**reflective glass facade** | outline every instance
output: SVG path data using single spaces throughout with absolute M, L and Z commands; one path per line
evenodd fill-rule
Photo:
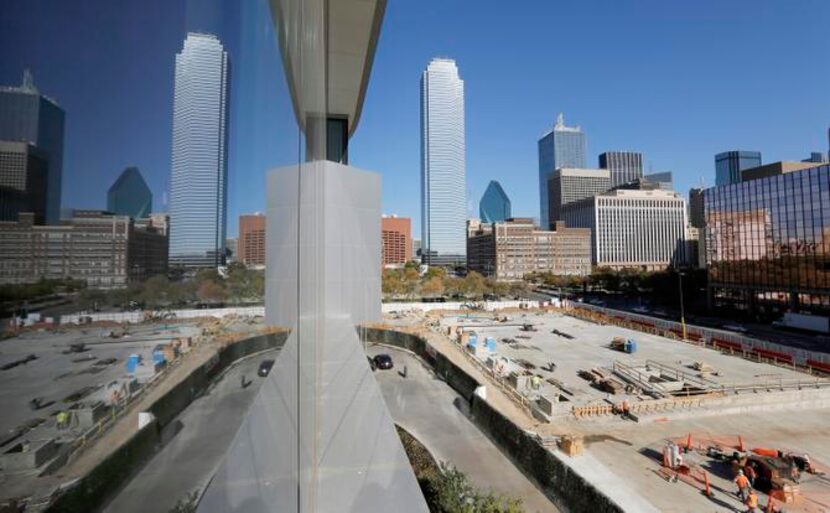
M 506 193 L 498 181 L 491 181 L 481 198 L 479 207 L 481 222 L 486 223 L 501 222 L 512 217 L 511 206 L 510 200 Z
M 548 182 L 556 169 L 563 168 L 586 168 L 586 143 L 585 136 L 580 127 L 566 127 L 561 113 L 553 129 L 538 141 L 539 177 L 540 209 L 540 226 L 547 227 L 556 219 L 551 219 L 549 212 L 549 203 Z
M 705 190 L 705 211 L 706 223 L 705 248 L 709 277 L 710 297 L 714 307 L 728 306 L 757 315 L 774 317 L 787 310 L 830 313 L 830 165 L 812 168 Z
M 107 197 L 107 210 L 118 215 L 125 215 L 136 219 L 149 217 L 152 209 L 152 194 L 137 167 L 127 167 L 109 189 Z
M 721 153 L 715 155 L 716 176 L 716 186 L 738 183 L 741 182 L 741 171 L 756 167 L 761 166 L 761 153 L 756 151 L 730 151 Z
M 52 100 L 40 94 L 34 84 L 31 75 L 26 72 L 22 86 L 0 88 L 0 141 L 29 142 L 42 152 L 48 162 L 46 212 L 46 222 L 50 224 L 58 224 L 60 217 L 65 112 Z

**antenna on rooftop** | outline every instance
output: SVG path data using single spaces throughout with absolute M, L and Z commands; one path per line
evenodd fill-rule
M 23 75 L 23 79 L 21 88 L 27 91 L 36 92 L 38 91 L 34 83 L 33 77 L 31 72 L 28 68 L 24 70 Z

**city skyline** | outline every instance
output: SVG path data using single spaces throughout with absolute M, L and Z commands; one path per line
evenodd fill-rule
M 413 230 L 420 231 L 419 199 L 409 193 L 418 185 L 417 85 L 412 82 L 426 60 L 437 55 L 452 55 L 465 71 L 465 79 L 472 91 L 468 99 L 468 198 L 479 198 L 490 180 L 499 180 L 511 193 L 515 215 L 538 217 L 538 187 L 532 183 L 537 171 L 535 142 L 560 110 L 590 133 L 587 160 L 610 149 L 635 149 L 646 155 L 644 170 L 673 169 L 677 191 L 685 192 L 703 180 L 707 186 L 715 185 L 714 154 L 733 148 L 758 148 L 768 161 L 801 159 L 812 151 L 827 152 L 827 128 L 830 111 L 825 92 L 830 86 L 830 72 L 816 68 L 808 85 L 795 96 L 792 81 L 779 75 L 748 88 L 742 78 L 722 72 L 716 88 L 707 77 L 740 58 L 756 69 L 804 67 L 828 54 L 815 28 L 830 9 L 826 2 L 806 2 L 798 7 L 773 5 L 763 11 L 745 8 L 750 4 L 741 0 L 708 15 L 704 6 L 669 6 L 646 1 L 642 6 L 603 6 L 608 16 L 592 17 L 595 6 L 528 5 L 535 14 L 523 31 L 509 25 L 503 39 L 488 41 L 498 18 L 496 4 L 483 3 L 472 22 L 454 32 L 451 21 L 460 6 L 433 4 L 390 7 L 370 88 L 379 92 L 369 96 L 363 116 L 364 130 L 351 142 L 352 163 L 384 173 L 384 208 L 413 218 Z M 150 1 L 120 9 L 96 1 L 60 17 L 50 12 L 49 2 L 39 4 L 10 0 L 0 31 L 0 41 L 12 47 L 32 48 L 0 62 L 0 84 L 16 85 L 23 68 L 32 68 L 40 89 L 68 110 L 63 205 L 76 208 L 104 208 L 106 187 L 115 177 L 113 171 L 134 164 L 141 168 L 157 201 L 157 210 L 164 210 L 169 164 L 168 112 L 172 113 L 172 57 L 187 29 L 205 29 L 194 8 L 186 18 L 179 2 Z M 259 138 L 244 136 L 230 143 L 229 217 L 264 208 L 265 198 L 253 194 L 263 186 L 265 170 L 277 163 L 264 143 L 274 137 L 265 129 Z M 550 81 L 553 72 L 530 64 L 545 59 L 546 47 L 535 27 L 559 13 L 575 21 L 561 30 L 571 37 L 592 23 L 606 29 L 592 45 L 560 58 L 561 65 L 581 71 L 566 81 Z M 73 31 L 94 19 L 107 20 L 101 27 L 104 44 L 67 38 L 66 45 L 54 49 L 45 35 Z M 598 52 L 611 52 L 623 71 L 611 86 L 597 79 L 608 74 L 587 65 Z M 126 16 L 154 23 L 154 38 L 148 44 L 142 30 L 126 29 L 119 19 Z M 422 42 L 411 27 L 429 18 L 435 37 Z M 117 84 L 127 76 L 142 87 L 124 84 L 103 98 L 95 84 Z M 258 47 L 257 60 L 275 65 L 280 56 L 275 48 Z M 232 56 L 247 42 L 222 35 Z M 622 26 L 636 27 L 635 37 L 622 40 L 615 36 Z M 742 112 L 712 124 L 711 111 Z M 83 56 L 72 70 L 58 64 L 72 55 Z M 664 49 L 641 46 L 656 37 L 667 42 Z M 252 96 L 242 80 L 231 95 Z M 256 65 L 258 73 L 279 77 L 270 67 Z M 256 106 L 267 115 L 276 107 L 259 101 Z M 763 38 L 764 32 L 775 29 L 781 40 Z M 770 129 L 773 123 L 788 127 L 786 134 Z M 468 214 L 475 214 L 478 205 L 468 200 Z M 118 57 L 126 53 L 137 55 L 133 60 Z M 669 32 L 667 21 L 680 20 Z M 712 40 L 701 42 L 701 30 Z M 398 127 L 391 131 L 382 118 Z M 478 49 L 489 49 L 486 58 Z

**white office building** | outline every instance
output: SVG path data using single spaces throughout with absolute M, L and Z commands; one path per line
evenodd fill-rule
M 169 206 L 170 222 L 170 266 L 197 267 L 211 267 L 223 264 L 226 238 L 228 121 L 230 68 L 229 58 L 220 41 L 211 34 L 189 33 L 180 52 L 176 56 L 172 162 Z
M 594 195 L 608 191 L 611 187 L 611 178 L 610 171 L 605 169 L 562 168 L 554 171 L 548 183 L 549 215 L 551 222 L 549 226 L 543 226 L 543 229 L 551 229 L 555 222 L 562 220 L 562 207 L 570 203 L 594 196 Z
M 563 218 L 568 226 L 592 229 L 592 261 L 594 265 L 613 269 L 636 268 L 647 271 L 662 270 L 669 266 L 686 263 L 687 217 L 685 199 L 676 192 L 661 190 L 628 190 L 618 189 L 563 206 Z
M 464 108 L 464 84 L 459 75 L 455 61 L 450 59 L 434 58 L 422 74 L 421 83 L 421 163 L 422 259 L 425 264 L 442 265 L 466 262 L 466 218 L 465 139 Z

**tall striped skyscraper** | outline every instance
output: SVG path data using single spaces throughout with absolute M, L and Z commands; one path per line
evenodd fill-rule
M 170 266 L 197 267 L 213 267 L 224 263 L 226 229 L 229 98 L 230 66 L 228 55 L 218 38 L 210 34 L 188 33 L 182 50 L 176 57 L 175 94 L 174 102 L 172 167 L 169 204 L 170 222 Z
M 422 74 L 421 84 L 421 181 L 422 237 L 422 254 L 424 263 L 435 265 L 462 263 L 466 261 L 466 217 L 465 141 L 464 106 L 464 82 L 460 79 L 455 61 L 442 58 L 434 58 Z

